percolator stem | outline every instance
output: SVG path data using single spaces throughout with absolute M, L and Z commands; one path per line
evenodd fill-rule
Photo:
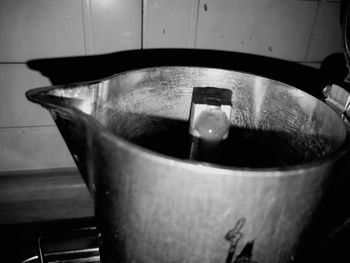
M 192 137 L 191 142 L 189 159 L 208 162 L 216 162 L 219 157 L 220 159 L 220 148 L 221 142 L 227 138 L 231 124 L 230 119 L 232 107 L 231 97 L 232 99 L 232 90 L 227 89 L 208 87 L 195 87 L 193 90 L 191 108 L 189 122 L 190 123 L 189 132 Z

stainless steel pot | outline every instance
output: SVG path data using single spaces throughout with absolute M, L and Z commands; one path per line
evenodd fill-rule
M 334 167 L 349 149 L 348 128 L 341 115 L 319 100 L 298 89 L 273 80 L 250 74 L 212 68 L 186 67 L 156 67 L 121 73 L 102 80 L 92 82 L 35 89 L 28 92 L 27 97 L 32 101 L 40 104 L 50 111 L 71 152 L 96 204 L 96 216 L 101 237 L 101 256 L 104 262 L 292 262 L 299 244 L 322 197 L 328 181 L 334 176 Z M 187 159 L 189 153 L 190 139 L 188 123 L 194 86 L 204 88 L 208 86 L 232 90 L 232 109 L 230 119 L 230 131 L 220 158 L 216 158 L 216 163 L 192 161 Z

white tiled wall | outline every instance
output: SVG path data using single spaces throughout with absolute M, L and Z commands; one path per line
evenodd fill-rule
M 321 61 L 330 54 L 335 52 L 339 52 L 343 48 L 341 40 L 339 41 L 341 34 L 341 28 L 339 27 L 340 21 L 339 17 L 340 7 L 339 2 L 320 2 L 314 24 L 314 29 L 310 37 L 309 48 L 305 58 L 306 61 Z
M 89 54 L 98 54 L 116 51 L 141 48 L 141 20 L 142 0 L 136 0 L 25 0 L 0 0 L 0 171 L 65 167 L 74 166 L 74 163 L 62 138 L 54 124 L 48 112 L 39 106 L 27 101 L 24 94 L 27 90 L 37 87 L 51 85 L 50 81 L 39 73 L 28 68 L 26 62 L 32 59 L 74 56 Z
M 193 48 L 195 44 L 197 19 L 198 4 L 198 0 L 179 0 L 175 1 L 153 0 L 146 0 L 144 8 L 144 25 L 143 23 L 144 32 L 143 43 L 145 48 L 171 47 L 176 48 Z
M 69 167 L 74 166 L 74 163 L 63 140 L 58 130 L 55 126 L 41 126 L 37 127 L 27 127 L 5 128 L 0 129 L 0 166 L 2 171 L 6 170 L 25 169 L 41 169 L 46 168 Z
M 229 50 L 258 54 L 291 60 L 300 61 L 304 59 L 310 34 L 311 34 L 313 22 L 315 16 L 318 3 L 307 1 L 285 1 L 277 0 L 267 1 L 245 0 L 201 0 L 199 15 L 197 42 L 198 48 L 209 48 Z
M 85 36 L 87 39 L 87 54 L 98 54 L 118 51 L 122 50 L 137 49 L 141 48 L 141 20 L 142 2 L 139 0 L 92 0 L 88 1 L 84 0 L 83 5 L 85 28 Z
M 36 87 L 50 85 L 49 80 L 36 71 L 28 69 L 25 63 L 31 59 L 97 54 L 133 49 L 171 47 L 220 49 L 263 55 L 296 61 L 317 68 L 324 58 L 333 53 L 342 51 L 341 34 L 339 24 L 339 15 L 340 1 L 328 0 L 178 0 L 30 0 L 1 0 L 0 5 L 0 171 L 75 166 L 63 141 L 49 114 L 42 108 L 27 101 L 24 94 L 26 90 Z
M 40 107 L 28 101 L 25 96 L 25 91 L 31 88 L 50 85 L 49 80 L 45 78 L 39 73 L 35 71 L 29 70 L 25 64 L 0 64 L 0 96 L 1 100 L 0 107 L 0 127 L 11 127 L 34 126 L 54 125 L 52 118 L 49 115 L 48 111 L 45 111 Z
M 36 58 L 79 55 L 84 55 L 84 44 L 83 23 L 80 0 L 64 0 L 56 1 L 34 0 L 29 1 L 25 0 L 0 0 L 0 62 L 23 62 L 29 59 Z

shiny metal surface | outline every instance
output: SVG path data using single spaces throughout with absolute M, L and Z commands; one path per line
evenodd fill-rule
M 136 262 L 223 262 L 245 260 L 257 262 L 292 262 L 303 235 L 320 201 L 335 164 L 348 149 L 347 128 L 340 116 L 325 104 L 300 90 L 266 78 L 238 72 L 209 68 L 177 67 L 158 67 L 128 72 L 95 82 L 43 88 L 30 91 L 26 94 L 30 100 L 41 104 L 50 111 L 68 146 L 95 201 L 98 226 L 102 234 L 101 261 Z M 190 148 L 188 126 L 193 87 L 204 87 L 208 86 L 232 90 L 231 126 L 226 145 L 216 163 L 206 163 L 187 160 Z
M 341 87 L 337 85 L 334 84 L 326 86 L 322 93 L 324 94 L 326 103 L 336 110 L 344 119 L 350 119 L 350 95 L 346 90 Z

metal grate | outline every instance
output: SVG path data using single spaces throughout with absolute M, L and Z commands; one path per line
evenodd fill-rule
M 38 254 L 23 261 L 20 263 L 96 263 L 100 262 L 100 258 L 98 244 L 98 232 L 95 227 L 91 227 L 87 228 L 71 229 L 64 232 L 49 233 L 41 236 L 38 238 L 37 245 Z

